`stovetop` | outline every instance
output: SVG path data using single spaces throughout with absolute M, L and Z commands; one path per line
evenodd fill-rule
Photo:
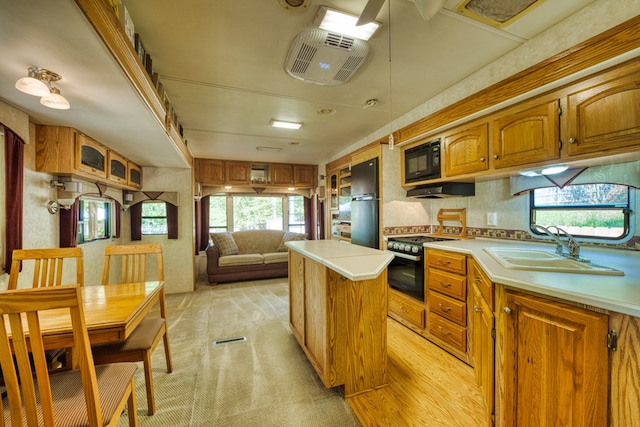
M 448 240 L 448 239 L 435 236 L 421 235 L 416 235 L 414 236 L 409 236 L 389 237 L 387 243 L 387 249 L 394 252 L 416 255 L 420 255 L 424 252 L 423 243 L 428 242 Z

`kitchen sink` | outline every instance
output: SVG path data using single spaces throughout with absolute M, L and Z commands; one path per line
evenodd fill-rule
M 587 261 L 580 261 L 561 256 L 555 253 L 542 250 L 522 248 L 506 248 L 491 247 L 483 249 L 506 269 L 527 270 L 555 272 L 574 273 L 605 275 L 624 275 L 624 272 L 611 268 L 593 264 Z

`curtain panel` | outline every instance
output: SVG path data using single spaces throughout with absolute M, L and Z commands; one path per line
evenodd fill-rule
M 23 196 L 24 174 L 24 141 L 16 134 L 7 127 L 2 124 L 4 132 L 5 176 L 5 228 L 6 232 L 5 241 L 5 260 L 4 258 L 5 271 L 9 271 L 12 261 L 12 253 L 14 249 L 21 249 L 23 240 Z

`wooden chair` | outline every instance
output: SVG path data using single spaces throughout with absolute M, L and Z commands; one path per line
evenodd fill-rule
M 144 362 L 145 380 L 147 394 L 148 414 L 153 415 L 155 411 L 155 404 L 151 363 L 151 356 L 161 338 L 163 339 L 167 371 L 172 373 L 172 365 L 167 328 L 164 289 L 160 295 L 160 318 L 144 318 L 127 340 L 120 342 L 93 346 L 94 361 L 97 365 L 105 363 L 124 361 L 136 362 L 140 361 Z M 148 258 L 155 256 L 157 261 L 157 280 L 164 281 L 164 276 L 162 250 L 162 244 L 148 244 L 144 245 L 115 245 L 106 247 L 102 281 L 102 285 L 108 285 L 110 281 L 111 258 L 120 257 L 121 265 L 120 283 L 130 283 L 146 281 L 147 265 Z
M 12 262 L 7 289 L 12 290 L 17 289 L 20 271 L 24 261 L 34 261 L 34 269 L 32 283 L 32 288 L 39 288 L 53 286 L 62 286 L 62 282 L 64 261 L 67 259 L 71 260 L 75 260 L 76 268 L 76 277 L 72 284 L 84 285 L 83 266 L 83 253 L 81 248 L 49 248 L 27 249 L 17 249 L 12 252 Z M 63 365 L 67 368 L 69 367 L 68 352 L 66 349 L 52 349 L 45 352 L 51 372 Z
M 120 363 L 94 367 L 82 305 L 82 296 L 79 285 L 0 291 L 0 364 L 5 380 L 7 397 L 2 403 L 3 414 L 0 425 L 53 427 L 74 425 L 91 426 L 115 426 L 126 404 L 128 408 L 129 426 L 137 426 L 134 374 L 137 368 L 136 363 Z M 41 327 L 46 311 L 66 309 L 69 314 L 74 335 L 73 342 L 79 361 L 79 369 L 49 375 L 45 359 Z M 35 381 L 32 370 L 35 366 Z

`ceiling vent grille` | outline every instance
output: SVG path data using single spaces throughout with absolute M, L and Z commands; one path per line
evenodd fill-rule
M 320 29 L 310 29 L 299 34 L 292 43 L 285 61 L 285 70 L 292 77 L 303 81 L 323 85 L 334 85 L 341 84 L 347 81 L 364 62 L 368 56 L 369 48 L 365 41 L 348 37 Z

